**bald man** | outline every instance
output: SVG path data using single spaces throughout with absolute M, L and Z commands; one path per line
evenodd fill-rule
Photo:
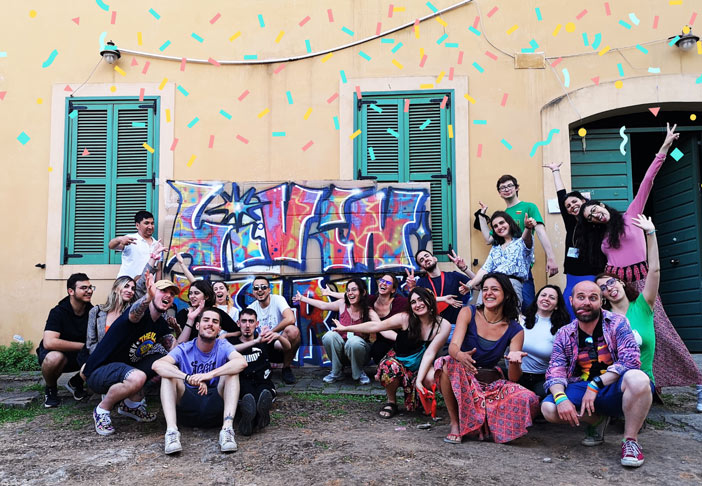
M 644 461 L 642 450 L 637 441 L 638 434 L 652 403 L 653 386 L 646 374 L 640 370 L 640 353 L 628 321 L 625 317 L 602 309 L 602 290 L 594 282 L 584 281 L 576 285 L 570 298 L 576 317 L 574 321 L 560 329 L 554 339 L 554 345 L 544 387 L 551 393 L 542 401 L 542 414 L 551 423 L 568 423 L 572 426 L 579 426 L 581 421 L 587 424 L 586 436 L 580 443 L 585 446 L 601 445 L 604 441 L 604 433 L 611 416 L 625 416 L 625 426 L 622 444 L 621 465 L 631 467 L 640 467 Z

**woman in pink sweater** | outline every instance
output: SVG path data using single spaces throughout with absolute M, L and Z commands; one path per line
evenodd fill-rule
M 633 283 L 642 292 L 648 270 L 646 248 L 646 240 L 643 231 L 632 224 L 632 220 L 642 213 L 652 188 L 655 177 L 660 169 L 673 142 L 679 138 L 679 134 L 675 132 L 676 124 L 671 128 L 667 124 L 667 134 L 664 142 L 647 171 L 638 191 L 632 202 L 623 214 L 607 205 L 597 201 L 589 201 L 583 204 L 579 216 L 579 224 L 583 230 L 582 246 L 579 252 L 587 259 L 596 255 L 596 250 L 600 248 L 607 258 L 606 272 L 616 276 L 623 281 Z M 654 307 L 654 319 L 656 335 L 656 343 L 653 367 L 657 387 L 673 386 L 698 385 L 702 383 L 702 374 L 697 368 L 689 352 L 665 313 L 658 295 Z M 698 409 L 702 412 L 702 388 L 698 387 Z

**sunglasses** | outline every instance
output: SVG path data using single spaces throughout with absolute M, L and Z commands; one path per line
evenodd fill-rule
M 253 285 L 252 288 L 254 291 L 265 290 L 269 288 L 269 286 L 264 284 L 265 285 Z
M 599 286 L 599 287 L 603 293 L 616 284 L 617 280 L 618 279 L 613 278 L 609 278 L 604 284 L 600 285 Z
M 393 285 L 393 281 L 392 280 L 380 279 L 378 281 L 379 284 L 384 284 L 388 286 L 392 286 Z
M 585 341 L 588 346 L 588 355 L 591 361 L 598 361 L 598 355 L 597 350 L 592 337 L 588 336 L 585 340 Z

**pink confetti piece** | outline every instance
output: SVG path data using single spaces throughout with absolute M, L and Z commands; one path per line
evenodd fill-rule
M 600 78 L 601 77 L 597 76 L 590 79 L 597 85 L 599 85 Z
M 117 13 L 116 11 L 112 11 L 111 19 L 110 23 L 113 25 L 115 24 L 116 20 Z
M 506 105 L 509 94 L 508 93 L 504 93 L 502 100 L 500 104 L 503 107 L 507 106 Z
M 310 16 L 306 16 L 305 18 L 300 21 L 298 25 L 301 27 L 305 25 L 311 18 Z
M 691 28 L 694 24 L 697 16 L 697 12 L 693 12 L 689 21 L 688 24 Z
M 214 24 L 221 16 L 220 12 L 219 14 L 218 12 L 209 22 L 210 24 Z
M 214 144 L 215 136 L 215 135 L 211 134 L 209 140 L 208 148 L 212 149 Z
M 309 142 L 302 147 L 302 151 L 306 151 L 312 146 L 314 142 L 311 139 Z
M 249 142 L 249 140 L 238 134 L 236 135 L 236 139 L 240 141 L 245 144 L 248 144 Z
M 64 89 L 64 91 L 70 92 L 73 91 L 71 87 L 69 86 L 71 85 L 66 85 Z
M 392 4 L 389 5 L 388 16 L 390 18 L 392 18 L 393 15 L 394 5 Z
M 489 18 L 493 16 L 498 10 L 498 7 L 494 7 L 488 12 L 487 17 Z
M 479 25 L 480 21 L 480 16 L 476 16 L 473 23 L 473 28 L 477 29 Z
M 277 67 L 274 71 L 274 74 L 277 74 L 283 70 L 286 66 L 286 64 L 281 64 L 281 65 Z
M 355 91 L 359 100 L 363 98 L 362 97 L 360 86 L 356 85 L 358 86 L 355 86 Z
M 216 60 L 211 57 L 209 57 L 208 60 L 209 63 L 217 67 L 221 67 L 221 64 Z
M 378 22 L 376 28 L 376 35 L 380 35 L 382 27 L 382 23 L 380 22 Z
M 654 18 L 652 29 L 657 29 L 658 26 L 659 16 L 656 15 Z
M 579 20 L 583 17 L 588 13 L 587 9 L 583 9 L 576 17 L 576 19 Z
M 331 103 L 339 97 L 338 93 L 335 93 L 327 99 L 327 103 Z
M 334 22 L 334 19 L 332 9 L 328 9 L 327 11 L 329 22 Z
M 178 143 L 179 139 L 174 137 L 173 141 L 170 147 L 170 151 L 174 151 Z
M 82 152 L 82 156 L 86 156 L 90 155 L 90 153 L 87 148 L 84 148 L 84 151 Z
M 414 25 L 415 30 L 418 26 L 419 28 L 419 19 L 415 19 L 414 24 Z
M 460 51 L 458 57 L 457 64 L 461 65 L 463 60 L 464 51 Z
M 449 74 L 448 79 L 451 81 L 453 81 L 454 73 L 454 67 L 451 67 L 449 70 Z
M 185 71 L 186 62 L 187 62 L 186 58 L 184 56 L 181 60 L 180 67 L 180 71 Z
M 605 10 L 606 15 L 609 16 L 611 15 L 611 12 L 609 2 L 605 2 L 604 4 Z
M 140 88 L 139 93 L 139 101 L 142 102 L 144 101 L 145 89 L 146 88 Z
M 7 91 L 0 91 L 0 100 L 4 100 L 5 96 L 6 96 Z
M 241 101 L 249 94 L 249 90 L 245 90 L 238 98 L 239 101 Z
M 146 74 L 150 66 L 150 62 L 148 61 L 146 61 L 142 70 L 142 74 Z
M 496 55 L 493 53 L 489 51 L 486 51 L 485 54 L 487 57 L 491 58 L 491 59 L 496 61 L 498 59 Z
M 477 151 L 477 156 L 479 159 L 482 155 L 482 150 L 483 146 L 482 144 L 478 144 Z
M 420 67 L 424 67 L 425 63 L 427 59 L 427 55 L 425 54 L 424 54 L 421 60 L 419 65 Z
M 549 65 L 552 67 L 556 67 L 562 60 L 562 58 L 558 58 Z
M 138 65 L 138 62 L 135 57 L 132 57 L 132 59 L 130 65 L 130 66 L 134 66 Z
M 72 21 L 77 25 L 79 25 L 80 19 L 80 17 L 75 17 L 77 18 L 72 18 Z
M 652 108 L 649 108 L 649 111 L 656 117 L 660 110 L 660 107 L 656 107 Z
M 442 100 L 440 106 L 441 109 L 445 109 L 448 100 L 448 96 L 446 95 L 445 95 Z
M 406 114 L 409 110 L 411 100 L 409 99 L 405 99 L 404 102 L 404 111 Z

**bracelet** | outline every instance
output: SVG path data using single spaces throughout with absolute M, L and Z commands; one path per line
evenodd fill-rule
M 459 271 L 460 269 L 463 273 L 464 272 L 468 269 L 468 265 L 467 264 L 462 268 L 459 267 Z
M 587 386 L 590 389 L 596 393 L 599 393 L 599 388 L 594 382 L 590 381 Z
M 647 232 L 646 231 L 646 235 L 652 235 L 658 231 L 655 229 L 652 230 Z
M 189 324 L 186 322 L 187 323 L 183 326 L 185 327 L 193 329 L 194 327 L 194 325 L 193 324 Z
M 551 173 L 560 172 L 560 169 L 556 169 L 551 171 L 553 172 Z
M 559 396 L 559 398 L 555 399 L 555 404 L 557 405 L 563 402 L 568 400 L 568 397 L 566 396 Z
M 184 383 L 187 384 L 188 384 L 188 381 L 191 376 L 190 374 L 186 374 L 185 378 L 184 379 Z
M 566 395 L 564 392 L 560 392 L 553 395 L 554 400 L 555 400 L 563 396 L 567 396 Z

